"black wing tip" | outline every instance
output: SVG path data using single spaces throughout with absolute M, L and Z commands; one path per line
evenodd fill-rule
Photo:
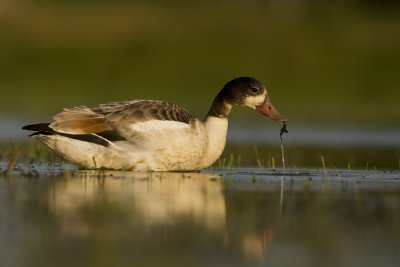
M 23 130 L 38 131 L 51 131 L 53 130 L 49 127 L 50 123 L 38 123 L 40 124 L 36 124 L 26 125 L 22 127 Z
M 34 131 L 34 133 L 30 134 L 29 137 L 33 137 L 37 135 L 49 135 L 54 134 L 54 130 L 53 130 L 49 127 L 50 123 L 40 123 L 38 124 L 26 125 L 21 128 L 24 130 Z

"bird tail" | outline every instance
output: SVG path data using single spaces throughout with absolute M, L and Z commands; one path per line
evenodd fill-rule
M 40 124 L 35 124 L 27 125 L 22 127 L 23 130 L 36 131 L 31 136 L 39 134 L 49 134 L 54 133 L 54 129 L 53 131 L 49 126 L 49 123 L 38 123 Z

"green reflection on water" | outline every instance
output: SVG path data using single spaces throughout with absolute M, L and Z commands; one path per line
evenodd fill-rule
M 217 173 L 141 173 L 93 171 L 79 171 L 55 172 L 34 178 L 12 177 L 0 179 L 0 250 L 6 252 L 0 261 L 10 266 L 124 266 L 128 264 L 138 266 L 229 266 L 274 265 L 319 266 L 395 266 L 399 260 L 400 236 L 400 174 L 377 172 L 330 172 L 326 178 L 319 171 L 299 172 L 289 171 L 282 185 L 280 173 L 268 170 L 256 169 L 236 169 Z

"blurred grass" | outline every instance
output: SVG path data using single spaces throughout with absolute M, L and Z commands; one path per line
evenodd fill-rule
M 285 147 L 285 164 L 287 169 L 301 169 L 313 168 L 339 170 L 348 169 L 348 165 L 353 170 L 384 170 L 388 171 L 400 169 L 400 152 L 398 148 L 384 148 L 378 149 L 367 147 L 317 147 L 293 145 Z M 282 169 L 282 163 L 281 152 L 279 146 L 251 146 L 247 144 L 241 145 L 232 145 L 228 144 L 221 157 L 212 167 L 219 168 L 225 161 L 225 168 L 234 167 L 239 168 L 248 167 L 277 168 Z M 325 166 L 324 168 L 322 161 L 323 156 Z
M 363 148 L 357 147 L 321 147 L 299 146 L 293 146 L 285 147 L 285 162 L 287 169 L 300 170 L 311 168 L 317 168 L 322 169 L 321 157 L 323 157 L 327 169 L 338 170 L 345 170 L 350 166 L 351 170 L 380 170 L 391 171 L 400 169 L 400 150 L 397 148 L 388 148 L 376 149 L 368 147 Z M 220 158 L 209 168 L 214 169 L 246 168 L 249 167 L 273 169 L 282 169 L 282 163 L 280 147 L 278 145 L 274 146 L 251 145 L 247 144 L 239 145 L 234 145 L 228 144 Z M 52 151 L 40 143 L 31 140 L 26 142 L 20 142 L 16 144 L 12 142 L 4 142 L 0 141 L 0 163 L 6 166 L 11 164 L 24 167 L 31 166 L 46 164 L 51 167 L 54 164 L 61 164 L 65 161 Z M 0 173 L 4 170 L 0 168 Z
M 400 6 L 392 1 L 342 1 L 204 1 L 200 3 L 195 1 L 150 2 L 142 1 L 34 1 L 22 0 L 0 2 L 0 84 L 2 103 L 0 110 L 3 114 L 27 117 L 48 117 L 63 107 L 137 98 L 160 99 L 177 103 L 189 109 L 197 116 L 203 117 L 216 93 L 226 81 L 237 76 L 248 75 L 257 77 L 267 83 L 274 103 L 291 121 L 340 122 L 367 124 L 400 123 L 400 88 Z M 243 119 L 249 116 L 249 112 L 234 112 L 234 118 Z

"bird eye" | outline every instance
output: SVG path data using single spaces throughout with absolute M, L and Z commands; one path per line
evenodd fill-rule
M 256 87 L 252 87 L 250 88 L 252 93 L 258 93 L 259 91 L 260 90 Z

